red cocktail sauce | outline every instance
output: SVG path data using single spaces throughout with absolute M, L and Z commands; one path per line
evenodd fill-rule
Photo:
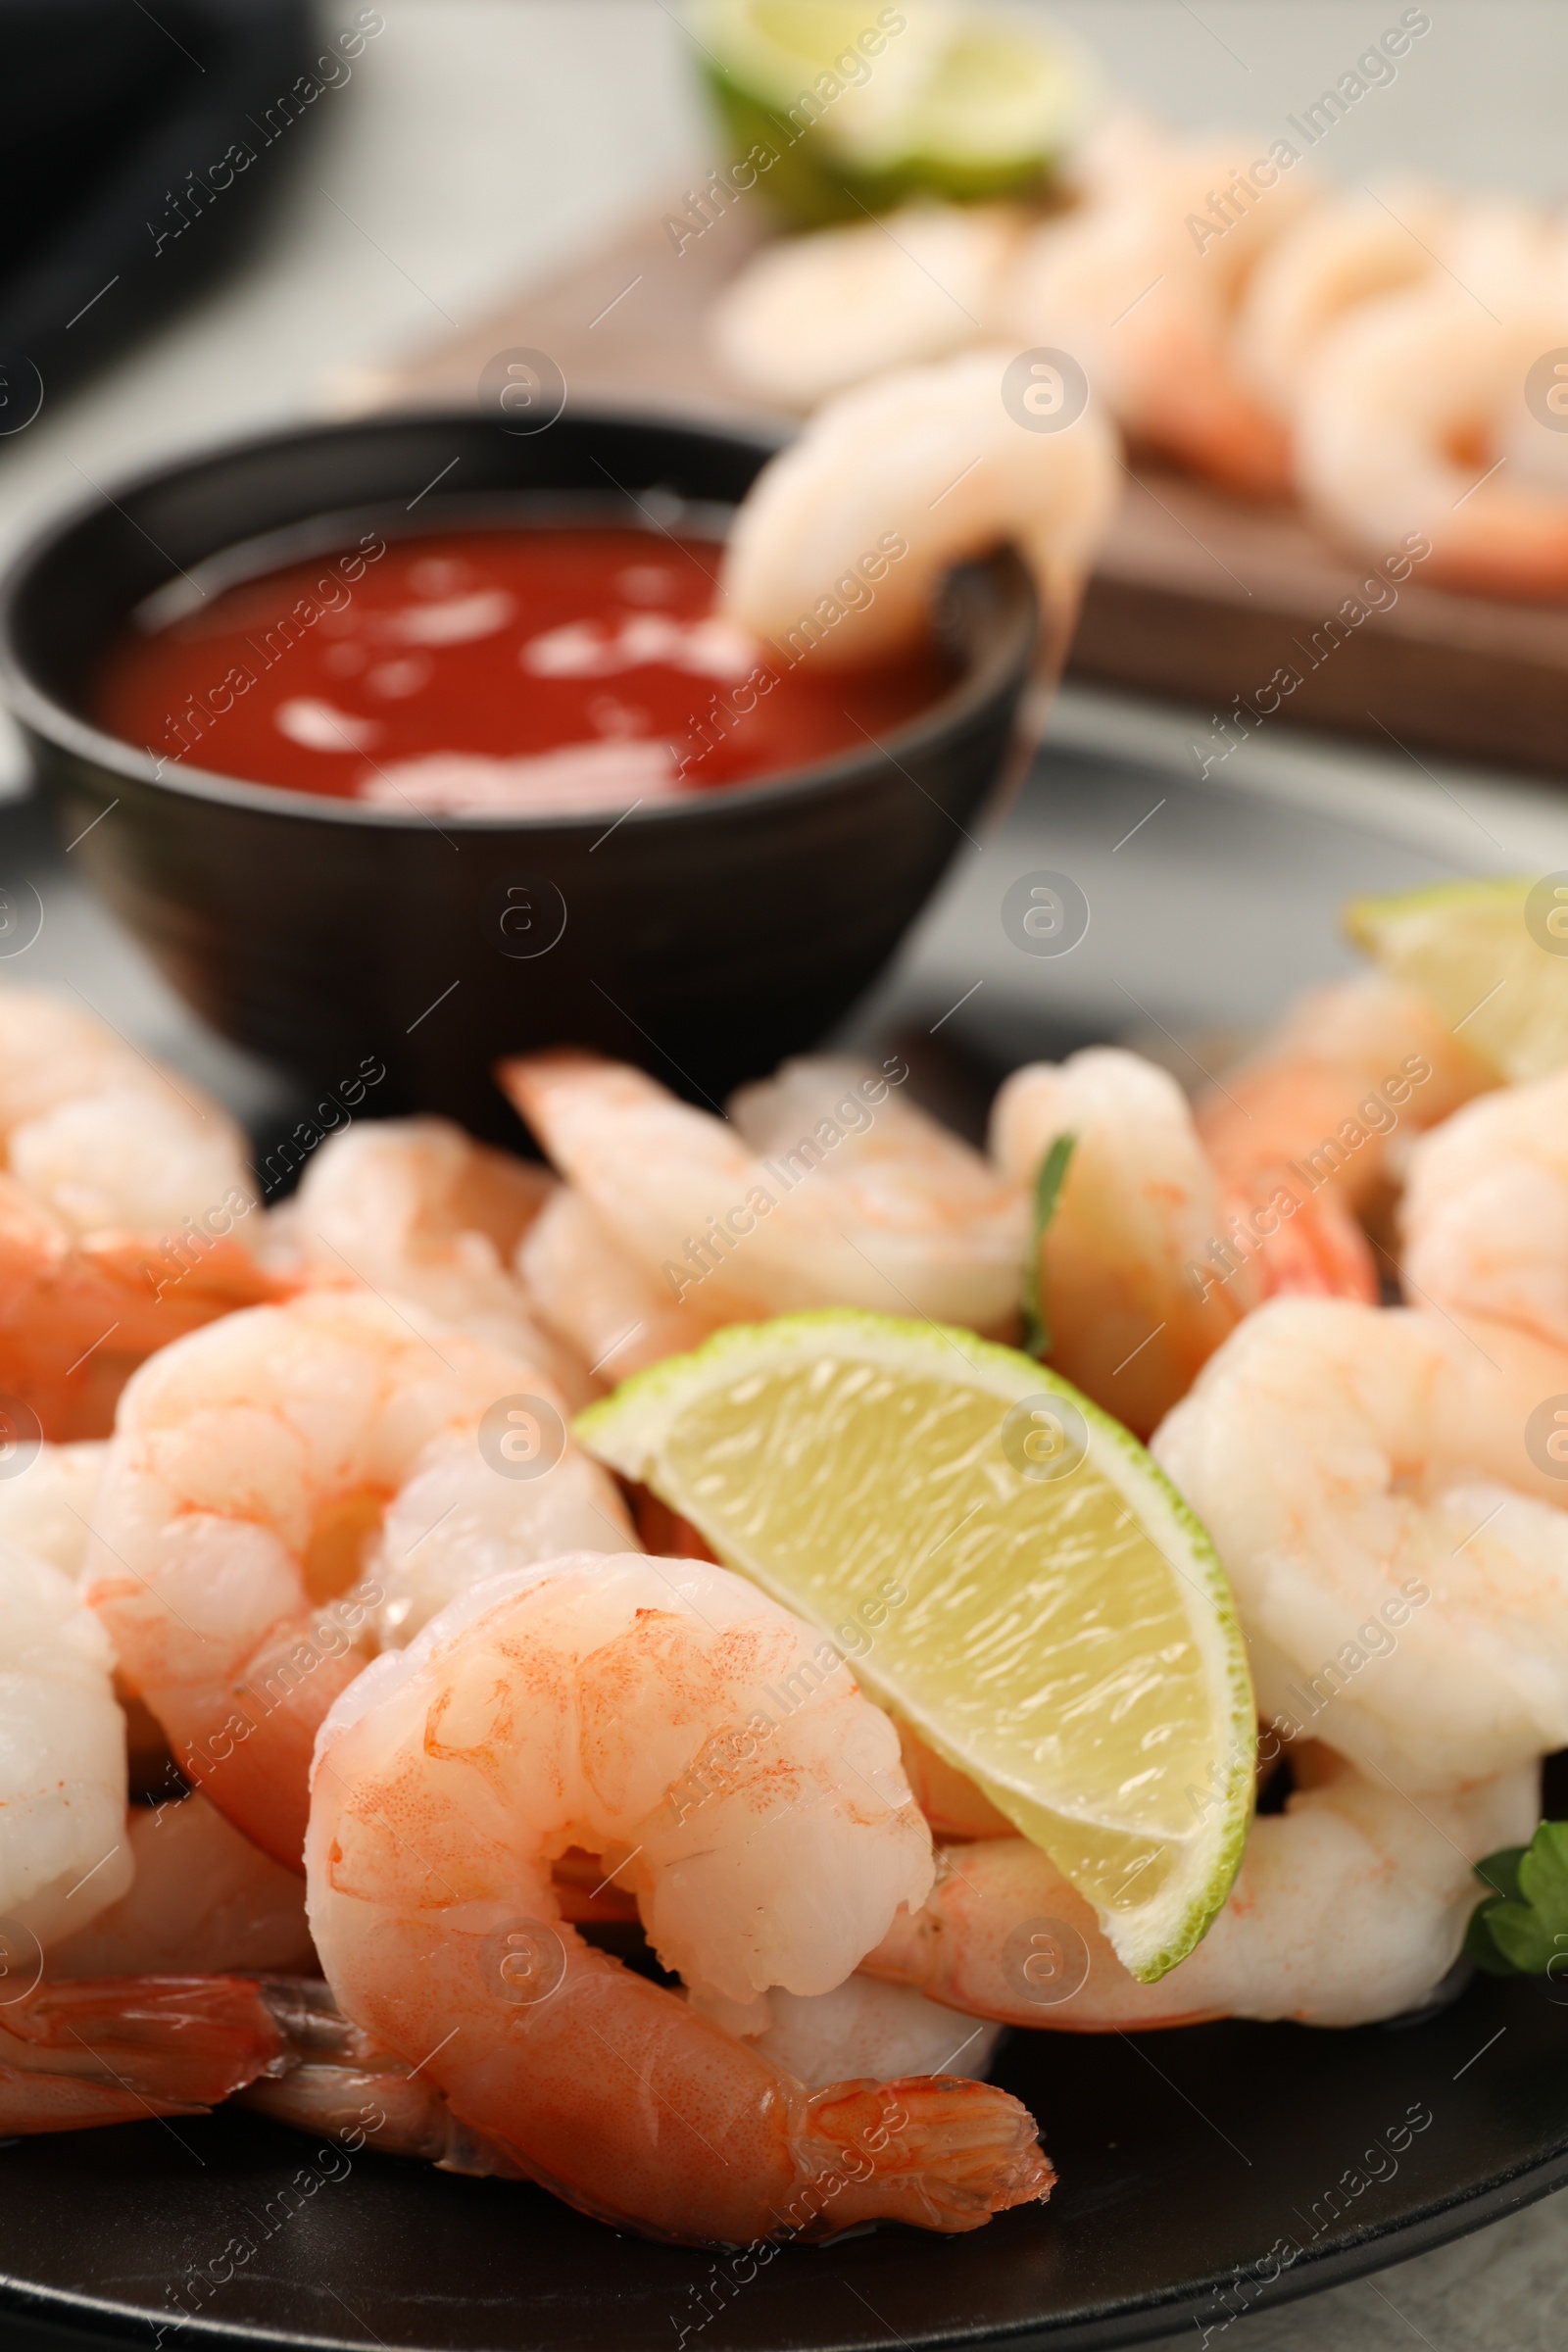
M 97 684 L 96 716 L 108 730 L 172 761 L 297 791 L 466 815 L 608 809 L 734 784 L 865 746 L 930 705 L 952 681 L 952 667 L 932 646 L 870 667 L 833 667 L 793 647 L 760 647 L 716 609 L 717 544 L 632 529 L 580 527 L 464 529 L 388 542 L 372 532 L 337 557 L 300 563 L 220 590 L 161 629 L 128 629 L 108 656 Z

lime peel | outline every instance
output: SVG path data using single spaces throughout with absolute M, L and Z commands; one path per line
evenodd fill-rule
M 696 1352 L 658 1363 L 577 1417 L 575 1434 L 605 1463 L 647 1486 L 699 1530 L 715 1553 L 843 1644 L 847 1611 L 868 1647 L 851 1649 L 857 1677 L 1045 1850 L 1095 1907 L 1121 1960 L 1137 1978 L 1152 1983 L 1191 1951 L 1227 1896 L 1245 1842 L 1254 1788 L 1255 1706 L 1228 1588 L 1206 1532 L 1136 1439 L 1063 1379 L 1018 1352 L 954 1329 L 848 1309 L 824 1309 L 721 1331 Z M 1065 1473 L 1042 1468 L 1031 1442 L 1049 1431 L 1074 1453 Z M 890 1564 L 906 1596 L 873 1615 L 864 1596 L 887 1591 Z
M 1428 885 L 1404 893 L 1352 900 L 1342 912 L 1346 936 L 1393 978 L 1427 995 L 1465 1046 L 1496 1075 L 1509 1083 L 1529 1083 L 1568 1064 L 1568 875 L 1493 876 Z

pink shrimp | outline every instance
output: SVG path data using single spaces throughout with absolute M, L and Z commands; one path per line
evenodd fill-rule
M 896 1732 L 812 1631 L 737 1576 L 709 1564 L 580 1554 L 494 1578 L 454 1603 L 401 1655 L 379 1659 L 336 1703 L 318 1741 L 307 1852 L 310 1919 L 329 1983 L 344 2012 L 382 2045 L 418 2064 L 458 2116 L 529 2175 L 582 2210 L 656 2237 L 717 2243 L 814 2235 L 883 2217 L 957 2231 L 1047 2191 L 1052 2178 L 1025 2111 L 998 2089 L 943 2077 L 840 2082 L 814 2092 L 680 1999 L 584 1944 L 559 1913 L 549 1860 L 568 1845 L 594 1851 L 636 1895 L 653 1947 L 702 1996 L 747 2006 L 771 1984 L 808 1995 L 834 1988 L 930 1884 L 930 1838 L 900 1771 Z
M 299 1869 L 306 1821 L 310 1752 L 322 1717 L 372 1648 L 372 1611 L 383 1640 L 406 1638 L 455 1591 L 501 1561 L 548 1556 L 571 1541 L 630 1538 L 612 1484 L 565 1439 L 565 1411 L 543 1375 L 518 1358 L 361 1293 L 326 1290 L 225 1319 L 150 1358 L 127 1387 L 104 1469 L 86 1568 L 87 1597 L 111 1634 L 124 1678 L 160 1720 L 180 1764 L 235 1826 L 277 1860 Z M 489 1409 L 534 1416 L 537 1445 L 558 1432 L 539 1476 L 498 1474 L 529 1466 L 516 1452 L 522 1421 L 485 1454 L 476 1438 Z
M 1421 2003 L 1452 1965 L 1481 1889 L 1470 1866 L 1495 1848 L 1528 1840 L 1539 1813 L 1537 1769 L 1527 1765 L 1458 1790 L 1410 1801 L 1388 1784 L 1363 1780 L 1330 1752 L 1307 1743 L 1292 1752 L 1313 1783 L 1290 1798 L 1284 1813 L 1255 1820 L 1232 1893 L 1193 1954 L 1153 1984 L 1139 1983 L 1121 1966 L 1089 1907 L 1042 1850 L 1018 1837 L 946 1850 L 935 1893 L 921 1911 L 902 1914 L 863 1969 L 968 2013 L 1016 2025 L 1071 2032 L 1136 2031 L 1232 2015 L 1338 2027 L 1388 2018 Z
M 1370 974 L 1312 990 L 1292 1005 L 1258 1050 L 1204 1096 L 1196 1108 L 1199 1132 L 1228 1200 L 1227 1227 L 1212 1259 L 1216 1284 L 1250 1265 L 1264 1295 L 1314 1295 L 1377 1300 L 1380 1288 L 1374 1254 L 1355 1213 L 1375 1211 L 1390 1183 L 1390 1138 L 1429 1127 L 1494 1082 L 1423 996 Z
M 24 2133 L 82 2129 L 159 2116 L 201 2113 L 249 2082 L 282 2056 L 285 2041 L 256 1983 L 225 1977 L 150 1977 L 38 1984 L 23 1997 L 0 2007 L 0 2132 Z
M 152 1351 L 219 1315 L 278 1294 L 242 1238 L 257 1201 L 245 1170 L 242 1140 L 232 1121 L 186 1081 L 179 1082 L 89 1015 L 37 990 L 0 987 L 0 1389 L 35 1413 L 45 1438 L 67 1440 L 106 1435 L 116 1398 L 131 1369 Z

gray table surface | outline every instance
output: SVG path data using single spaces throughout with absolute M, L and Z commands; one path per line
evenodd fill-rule
M 334 407 L 358 374 L 481 318 L 510 287 L 556 269 L 651 198 L 689 184 L 707 150 L 686 34 L 663 0 L 379 0 L 386 24 L 344 87 L 322 100 L 313 141 L 255 260 L 220 293 L 0 448 L 0 555 L 53 508 L 162 453 Z M 1104 1036 L 1130 1038 L 1188 1076 L 1202 1037 L 1264 1017 L 1301 982 L 1345 967 L 1333 916 L 1344 894 L 1465 870 L 1568 867 L 1568 802 L 1544 785 L 1343 746 L 1279 727 L 1200 783 L 1188 747 L 1208 716 L 1077 691 L 1059 699 L 1043 761 L 1002 832 L 960 847 L 950 880 L 854 1034 L 891 1019 L 932 1038 L 932 1085 L 940 1090 L 944 1047 L 1004 1061 Z M 1431 33 L 1335 133 L 1320 162 L 1342 178 L 1415 170 L 1562 198 L 1561 126 L 1568 112 L 1568 13 L 1558 0 L 1433 0 Z M 1272 127 L 1339 75 L 1398 9 L 1329 0 L 1066 0 L 1052 12 L 1093 43 L 1114 86 L 1192 127 Z M 1558 2352 L 1568 2286 L 1568 2194 L 1560 2194 L 1442 2250 L 1227 2330 L 1240 2352 L 1329 2352 L 1425 2342 L 1435 2352 Z M 0 736 L 0 883 L 39 882 L 47 917 L 15 976 L 70 985 L 265 1128 L 285 1106 L 277 1081 L 202 1029 L 85 894 L 26 805 L 20 750 Z M 1071 871 L 1096 911 L 1083 948 L 1054 965 L 1017 957 L 997 914 L 1004 880 L 1031 863 Z

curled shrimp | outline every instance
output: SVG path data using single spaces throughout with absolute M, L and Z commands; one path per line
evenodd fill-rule
M 123 1676 L 160 1721 L 181 1768 L 240 1831 L 276 1859 L 298 1869 L 305 1825 L 311 1744 L 332 1699 L 365 1663 L 373 1614 L 383 1640 L 402 1638 L 494 1558 L 546 1557 L 568 1540 L 626 1538 L 624 1516 L 611 1482 L 564 1439 L 564 1407 L 536 1369 L 476 1340 L 429 1326 L 365 1293 L 322 1291 L 227 1318 L 150 1358 L 126 1389 L 99 1492 L 86 1570 L 89 1600 L 112 1638 Z M 518 1444 L 524 1425 L 507 1422 L 488 1457 L 479 1450 L 477 1429 L 490 1408 L 534 1415 L 536 1477 Z
M 758 2053 L 812 2090 L 856 2079 L 890 2081 L 927 2075 L 984 2080 L 1000 2036 L 995 2020 L 956 2020 L 952 2008 L 931 2000 L 915 1987 L 891 1984 L 858 1973 L 827 1992 L 807 1996 L 775 1988 L 757 2003 L 767 2019 L 761 2031 L 743 2035 Z
M 30 1456 L 12 1463 L 10 1476 L 0 1477 L 0 1539 L 49 1562 L 74 1582 L 84 1562 L 96 1494 L 107 1448 L 105 1441 L 93 1440 L 67 1444 L 40 1443 Z
M 1471 1865 L 1501 1846 L 1529 1841 L 1539 1814 L 1539 1775 L 1533 1765 L 1415 1804 L 1386 1781 L 1364 1779 L 1324 1748 L 1316 1750 L 1311 1784 L 1288 1797 L 1284 1813 L 1254 1819 L 1233 1890 L 1196 1950 L 1155 1984 L 1140 1984 L 1121 1966 L 1086 1903 L 1040 1848 L 1017 1837 L 942 1854 L 936 1891 L 919 1913 L 902 1915 L 864 1968 L 964 2011 L 1011 2024 L 1071 2032 L 1136 2031 L 1230 2016 L 1341 2028 L 1395 2017 L 1425 2002 L 1456 1960 L 1480 1889 Z
M 1568 339 L 1568 238 L 1559 221 L 1539 219 L 1518 207 L 1492 205 L 1467 212 L 1442 273 L 1352 311 L 1321 343 L 1303 385 L 1297 420 L 1298 487 L 1331 530 L 1369 555 L 1404 551 L 1422 561 L 1422 577 L 1446 586 L 1525 599 L 1557 599 L 1568 593 L 1568 476 L 1560 435 L 1543 398 L 1527 398 L 1532 369 Z
M 941 576 L 953 565 L 1013 542 L 1032 571 L 1051 641 L 1057 648 L 1075 611 L 1094 552 L 1113 511 L 1120 481 L 1114 431 L 1092 404 L 1059 430 L 1036 430 L 1005 402 L 1004 379 L 1013 352 L 983 348 L 934 366 L 877 376 L 824 404 L 797 440 L 765 466 L 739 511 L 725 553 L 721 586 L 734 616 L 754 633 L 826 664 L 869 661 L 919 639 Z
M 0 1918 L 6 1922 L 6 1977 L 24 1981 L 45 1944 L 65 1937 L 116 1902 L 131 1882 L 132 1862 L 125 1837 L 127 1783 L 124 1726 L 112 1687 L 112 1654 L 107 1636 L 73 1585 L 57 1568 L 10 1544 L 0 1544 Z
M 636 1897 L 654 1949 L 693 1986 L 742 2004 L 775 1984 L 806 1994 L 830 1990 L 882 1936 L 901 1903 L 920 1904 L 931 1881 L 930 1839 L 899 1769 L 897 1734 L 811 1630 L 728 1571 L 703 1563 L 577 1555 L 475 1587 L 398 1656 L 381 1658 L 335 1705 L 318 1744 L 307 1858 L 311 1924 L 329 1984 L 347 2016 L 427 2074 L 462 2120 L 506 2150 L 519 2169 L 586 2212 L 654 2236 L 722 2243 L 813 2233 L 884 2217 L 962 2230 L 1050 2185 L 1031 2121 L 1006 2094 L 969 2082 L 843 2082 L 813 2093 L 678 1998 L 584 1944 L 555 1906 L 549 1857 L 570 1845 L 596 1851 Z M 724 1757 L 713 1796 L 691 1801 L 693 1766 Z
M 528 2177 L 496 2141 L 466 2126 L 428 2078 L 342 2015 L 326 1984 L 303 1980 L 289 1986 L 270 1983 L 267 2000 L 288 2035 L 288 2060 L 240 2089 L 236 2100 L 293 2128 L 341 2139 L 352 2149 L 371 2140 L 378 2152 L 421 2159 L 449 2172 L 516 2179 Z M 1002 2029 L 991 2021 L 956 2019 L 953 2011 L 910 1988 L 857 1975 L 827 1993 L 800 1996 L 775 1990 L 765 1999 L 766 2025 L 743 2037 L 758 2054 L 811 2091 L 854 2080 L 890 2082 L 926 2073 L 982 2081 Z
M 125 1836 L 134 1875 L 128 1890 L 91 1922 L 46 1949 L 45 1972 L 51 1980 L 289 1971 L 312 1964 L 302 1878 L 254 1846 L 198 1791 L 174 1801 L 130 1809 Z
M 1362 303 L 1423 281 L 1441 264 L 1437 256 L 1451 235 L 1457 201 L 1425 183 L 1395 182 L 1382 190 L 1347 190 L 1308 210 L 1262 254 L 1247 283 L 1235 322 L 1237 365 L 1269 406 L 1282 416 L 1294 416 L 1311 359 L 1328 331 Z
M 1250 1265 L 1263 1294 L 1329 1295 L 1373 1300 L 1380 1295 L 1376 1264 L 1356 1212 L 1375 1212 L 1396 1172 L 1395 1143 L 1444 1119 L 1459 1104 L 1494 1082 L 1424 996 L 1371 973 L 1307 991 L 1291 1007 L 1255 1052 L 1205 1094 L 1196 1107 L 1198 1131 L 1228 1200 L 1225 1232 L 1205 1253 L 1217 1284 Z
M 1311 1731 L 1364 1768 L 1419 1790 L 1489 1777 L 1568 1742 L 1568 1519 L 1548 1468 L 1534 1466 L 1524 1445 L 1529 1410 L 1563 1385 L 1565 1357 L 1498 1325 L 1465 1331 L 1429 1310 L 1378 1309 L 1340 1299 L 1272 1299 L 1239 1326 L 1154 1435 L 1151 1450 L 1212 1535 L 1244 1626 L 1260 1709 L 1290 1739 Z
M 311 1285 L 361 1285 L 417 1305 L 450 1329 L 460 1330 L 541 1365 L 579 1408 L 598 1393 L 572 1354 L 542 1330 L 529 1294 L 513 1263 L 533 1222 L 558 1189 L 545 1171 L 473 1140 L 445 1118 L 421 1117 L 359 1123 L 330 1138 L 314 1153 L 294 1199 L 274 1213 L 270 1261 Z
M 247 1979 L 197 1976 L 44 1982 L 0 2008 L 0 2130 L 8 2133 L 48 2132 L 204 2112 L 286 2058 L 287 2044 L 263 1988 Z
M 1031 1064 L 1013 1073 L 1001 1090 L 992 1113 L 991 1150 L 1004 1171 L 1023 1183 L 1035 1182 L 1053 1146 L 1066 1138 L 1071 1152 L 1040 1248 L 1039 1300 L 1049 1335 L 1048 1361 L 1145 1439 L 1258 1295 L 1253 1269 L 1244 1266 L 1232 1282 L 1219 1283 L 1208 1252 L 1226 1233 L 1219 1184 L 1200 1143 L 1187 1102 L 1172 1077 L 1131 1053 L 1104 1047 L 1080 1053 L 1061 1065 Z
M 986 1332 L 1011 1324 L 1025 1245 L 1021 1190 L 902 1096 L 903 1064 L 892 1077 L 859 1062 L 808 1060 L 787 1064 L 776 1080 L 743 1090 L 732 1102 L 730 1124 L 679 1102 L 643 1072 L 583 1054 L 558 1052 L 506 1062 L 497 1074 L 556 1165 L 647 1283 L 694 1319 L 683 1330 L 833 1303 L 925 1314 Z M 617 1371 L 631 1366 L 627 1351 L 614 1356 Z
M 1233 347 L 1236 311 L 1258 260 L 1319 198 L 1306 173 L 1279 171 L 1261 193 L 1235 172 L 1236 151 L 1213 143 L 1182 144 L 1124 115 L 1089 142 L 1082 164 L 1083 200 L 1076 210 L 1048 220 L 1026 240 L 1000 299 L 1003 316 L 1019 341 L 1071 352 L 1129 438 L 1249 495 L 1281 496 L 1290 486 L 1287 421 L 1250 384 Z
M 1001 276 L 1023 232 L 1025 216 L 1010 208 L 927 204 L 909 207 L 888 219 L 838 226 L 765 246 L 721 292 L 708 316 L 708 338 L 718 362 L 749 390 L 784 408 L 803 410 L 887 368 L 937 361 L 971 341 L 993 307 Z
M 273 1295 L 275 1288 L 241 1238 L 256 1204 L 237 1129 L 220 1109 L 90 1017 L 39 991 L 5 987 L 0 999 L 0 1391 L 34 1413 L 45 1437 L 69 1440 L 106 1435 L 120 1389 L 136 1363 L 169 1341 L 229 1310 Z
M 574 1185 L 561 1185 L 528 1233 L 518 1253 L 518 1267 L 542 1322 L 579 1355 L 594 1375 L 616 1382 L 668 1355 L 697 1348 L 718 1325 L 695 1303 L 677 1304 L 668 1285 L 628 1254 Z
M 1418 1141 L 1410 1153 L 1401 1206 L 1402 1269 L 1412 1295 L 1464 1321 L 1480 1317 L 1511 1325 L 1568 1352 L 1568 1071 L 1533 1083 L 1499 1090 L 1470 1103 Z

